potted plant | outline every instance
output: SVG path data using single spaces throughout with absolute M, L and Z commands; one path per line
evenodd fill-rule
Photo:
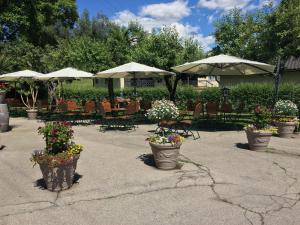
M 178 134 L 171 134 L 167 135 L 156 135 L 152 136 L 148 139 L 151 147 L 155 162 L 157 168 L 164 170 L 168 170 L 176 168 L 177 164 L 177 160 L 179 155 L 179 150 L 181 146 L 184 139 L 183 137 Z
M 20 95 L 22 102 L 25 106 L 27 108 L 26 112 L 27 111 L 28 118 L 29 120 L 33 120 L 37 118 L 37 115 L 38 111 L 36 107 L 37 98 L 39 90 L 39 83 L 38 81 L 30 80 L 20 80 L 18 83 L 17 87 L 17 91 Z
M 296 122 L 296 126 L 294 132 L 294 137 L 296 138 L 300 138 L 300 123 L 299 118 Z
M 249 124 L 249 125 L 245 127 L 245 129 L 248 141 L 249 149 L 252 150 L 262 150 L 267 148 L 273 133 L 276 132 L 276 128 L 270 126 L 271 120 L 272 115 L 270 110 L 265 107 L 261 106 L 257 106 L 255 109 L 254 113 L 253 124 Z
M 6 96 L 6 91 L 7 91 L 9 87 L 8 84 L 7 84 L 3 82 L 1 82 L 0 85 L 0 104 L 3 104 Z
M 74 180 L 74 176 L 80 154 L 83 149 L 83 147 L 72 142 L 73 135 L 73 131 L 70 122 L 49 122 L 43 127 L 38 128 L 38 133 L 43 136 L 46 143 L 46 147 L 45 150 L 39 151 L 34 151 L 31 159 L 35 164 L 39 164 L 46 185 L 48 190 L 53 191 L 59 191 L 64 190 L 70 188 L 73 184 Z
M 274 122 L 275 124 L 278 128 L 278 134 L 279 136 L 284 138 L 288 138 L 292 137 L 298 120 L 297 116 L 298 114 L 298 109 L 296 104 L 289 100 L 280 100 L 275 104 L 274 109 L 274 113 L 276 117 Z
M 177 119 L 179 115 L 179 111 L 178 109 L 172 101 L 167 100 L 163 99 L 164 100 L 158 100 L 154 102 L 151 109 L 147 110 L 146 116 L 151 120 L 163 123 L 171 120 L 175 120 Z

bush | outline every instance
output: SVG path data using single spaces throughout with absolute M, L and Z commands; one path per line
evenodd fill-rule
M 279 116 L 297 116 L 298 114 L 298 109 L 296 105 L 292 101 L 288 100 L 280 100 L 275 104 L 274 108 L 275 114 Z
M 228 99 L 236 109 L 242 102 L 245 106 L 245 111 L 252 112 L 257 105 L 264 106 L 271 109 L 273 103 L 274 85 L 271 83 L 243 83 L 238 85 L 229 87 L 230 93 Z M 196 90 L 195 88 L 188 86 L 180 86 L 179 84 L 176 94 L 176 104 L 179 109 L 186 109 L 188 100 L 194 101 L 198 100 L 205 104 L 208 102 L 221 102 L 222 98 L 220 88 L 210 88 L 200 91 Z M 66 100 L 70 99 L 78 101 L 91 100 L 100 101 L 108 97 L 108 93 L 107 88 L 100 88 L 84 85 L 80 85 L 76 86 L 70 85 L 64 89 L 64 96 Z M 280 86 L 279 93 L 279 99 L 293 101 L 296 105 L 300 106 L 300 84 L 287 83 Z M 138 95 L 143 99 L 151 101 L 160 100 L 169 98 L 168 90 L 164 87 L 144 88 L 137 88 Z M 123 91 L 124 96 L 128 97 L 132 97 L 133 93 L 133 88 L 128 88 Z M 115 95 L 120 96 L 120 90 L 115 90 Z

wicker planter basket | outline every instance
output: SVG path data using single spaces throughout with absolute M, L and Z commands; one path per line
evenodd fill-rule
M 177 161 L 179 154 L 180 145 L 176 146 L 174 146 L 170 144 L 159 144 L 151 143 L 150 141 L 149 145 L 150 144 L 154 158 L 155 162 L 157 168 L 164 170 L 166 170 L 175 169 L 177 165 Z
M 55 166 L 50 166 L 46 163 L 39 164 L 46 186 L 49 191 L 59 191 L 68 189 L 73 185 L 74 181 L 74 176 L 77 165 L 77 162 L 79 158 L 79 154 L 78 156 L 74 156 L 72 159 L 67 162 L 66 163 Z

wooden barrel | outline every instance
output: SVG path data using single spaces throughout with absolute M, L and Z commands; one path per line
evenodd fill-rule
M 0 132 L 7 132 L 9 129 L 9 113 L 8 109 L 7 104 L 0 104 Z

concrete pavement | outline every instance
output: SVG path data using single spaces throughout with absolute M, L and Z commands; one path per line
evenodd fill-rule
M 244 132 L 200 132 L 201 139 L 195 141 L 191 139 L 186 140 L 181 149 L 182 155 L 179 162 L 181 169 L 169 171 L 159 171 L 151 165 L 150 148 L 145 140 L 154 126 L 149 125 L 141 126 L 134 132 L 119 131 L 99 132 L 97 126 L 74 126 L 76 142 L 83 145 L 84 149 L 78 164 L 77 170 L 79 180 L 70 190 L 54 193 L 44 190 L 40 183 L 41 173 L 38 167 L 32 168 L 32 164 L 29 160 L 32 150 L 42 149 L 45 143 L 35 130 L 43 124 L 20 118 L 10 120 L 13 127 L 12 131 L 0 134 L 0 145 L 6 145 L 0 152 L 0 225 L 38 224 L 99 224 L 108 225 L 112 224 L 133 225 L 149 224 L 230 225 L 256 224 L 261 225 L 300 225 L 300 139 L 281 139 L 273 136 L 268 150 L 264 152 L 253 152 L 246 149 L 246 136 Z

